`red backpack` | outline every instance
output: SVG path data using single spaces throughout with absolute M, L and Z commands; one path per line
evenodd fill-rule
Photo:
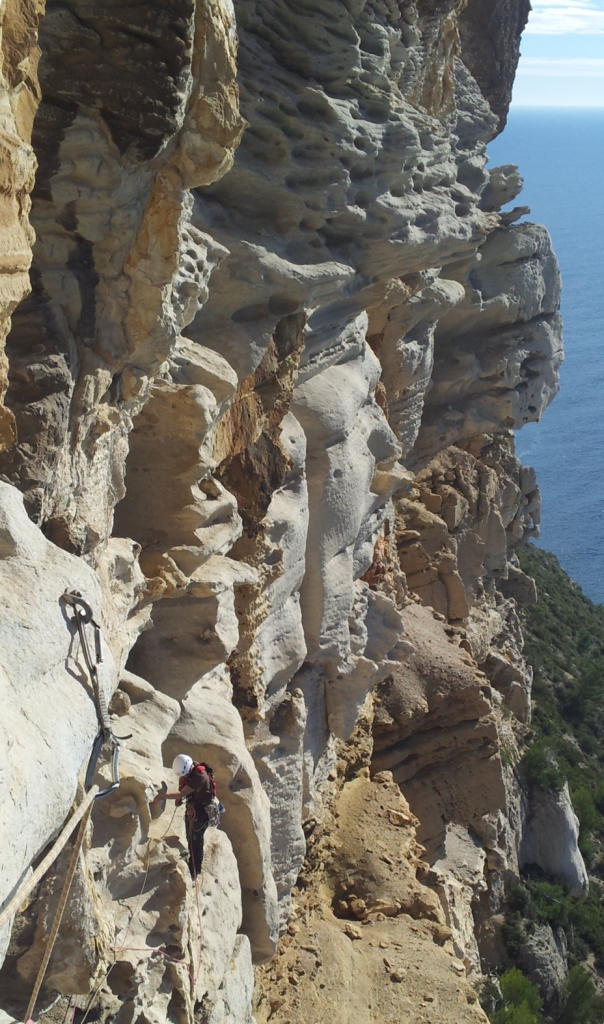
M 210 798 L 207 802 L 210 803 L 216 796 L 216 787 L 213 775 L 213 771 L 211 767 L 202 761 L 201 763 L 195 763 L 193 767 L 186 778 L 187 782 L 195 792 L 202 787 L 196 784 L 198 778 L 200 784 L 204 776 L 209 780 L 211 793 Z

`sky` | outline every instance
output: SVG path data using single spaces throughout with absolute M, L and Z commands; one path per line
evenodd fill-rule
M 533 9 L 522 39 L 521 56 L 513 94 L 512 106 L 539 106 L 604 107 L 604 0 L 532 0 Z

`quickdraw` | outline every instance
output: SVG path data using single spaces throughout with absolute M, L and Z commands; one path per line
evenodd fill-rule
M 67 615 L 77 628 L 84 658 L 92 686 L 99 724 L 99 731 L 94 742 L 86 772 L 85 783 L 86 791 L 91 788 L 101 752 L 107 743 L 112 746 L 112 783 L 97 793 L 95 799 L 100 799 L 115 791 L 120 784 L 119 767 L 120 738 L 116 737 L 112 730 L 105 695 L 99 679 L 98 665 L 102 663 L 102 648 L 101 629 L 94 619 L 92 608 L 78 591 L 68 591 L 61 595 Z M 89 624 L 94 627 L 95 658 L 93 661 L 85 627 Z M 131 737 L 120 737 L 124 739 Z

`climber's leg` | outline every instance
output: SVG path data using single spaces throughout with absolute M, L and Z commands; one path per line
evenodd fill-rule
M 205 832 L 208 826 L 208 822 L 195 818 L 188 823 L 189 863 L 191 874 L 194 879 L 199 875 L 203 859 L 204 841 Z

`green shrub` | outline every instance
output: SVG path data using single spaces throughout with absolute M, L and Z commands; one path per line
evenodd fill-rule
M 500 981 L 502 996 L 502 1004 L 495 1012 L 492 1019 L 494 1024 L 542 1024 L 541 1010 L 542 1002 L 537 987 L 530 982 L 519 969 L 513 968 L 502 975 Z
M 508 1006 L 496 1011 L 492 1019 L 494 1024 L 541 1024 L 542 1019 L 541 1015 L 536 1015 L 531 1011 L 526 1002 L 524 1002 L 518 1006 Z
M 560 998 L 560 1009 L 556 1017 L 556 1024 L 601 1024 L 604 1013 L 604 1000 L 597 995 L 597 991 L 591 976 L 583 966 L 575 966 L 570 971 Z
M 528 749 L 520 761 L 521 770 L 529 787 L 537 785 L 556 791 L 562 788 L 566 780 L 565 776 L 560 769 L 558 762 L 550 745 L 542 740 L 533 743 Z
M 558 737 L 553 743 L 559 761 L 565 762 L 569 766 L 573 768 L 577 767 L 583 760 L 583 756 L 582 752 L 575 744 L 570 742 L 564 737 Z
M 602 780 L 596 786 L 593 798 L 595 805 L 597 809 L 600 814 L 604 814 L 604 780 Z
M 509 956 L 513 961 L 518 959 L 520 955 L 522 947 L 526 940 L 526 934 L 522 925 L 521 913 L 517 911 L 513 914 L 508 914 L 502 927 L 502 936 L 506 950 Z
M 514 886 L 508 894 L 505 921 L 502 932 L 508 955 L 513 962 L 518 960 L 527 935 L 535 924 L 547 924 L 565 929 L 569 950 L 570 963 L 578 964 L 593 954 L 597 967 L 604 969 L 604 908 L 603 891 L 593 877 L 587 899 L 580 902 L 572 897 L 565 886 L 539 877 L 526 879 L 523 885 Z
M 530 882 L 530 900 L 528 916 L 540 923 L 547 923 L 553 927 L 564 926 L 568 924 L 574 902 L 562 885 L 544 880 Z
M 581 750 L 584 754 L 591 755 L 597 754 L 600 748 L 600 744 L 597 738 L 586 731 L 582 730 L 577 730 L 577 737 Z
M 587 862 L 591 864 L 594 854 L 594 845 L 591 838 L 593 833 L 598 827 L 600 823 L 600 817 L 591 794 L 586 788 L 580 788 L 572 791 L 572 803 L 580 824 L 578 842 L 579 848 Z
M 572 791 L 572 804 L 577 815 L 582 829 L 590 833 L 598 827 L 599 823 L 599 817 L 592 794 L 586 788 L 579 788 Z
M 521 914 L 526 912 L 530 902 L 530 894 L 525 886 L 518 884 L 512 887 L 508 893 L 507 898 L 507 904 L 511 911 L 519 911 Z
M 571 949 L 578 939 L 585 943 L 594 954 L 596 964 L 600 969 L 604 969 L 604 906 L 598 884 L 592 881 L 587 901 L 573 904 L 571 920 L 573 931 L 571 937 Z

